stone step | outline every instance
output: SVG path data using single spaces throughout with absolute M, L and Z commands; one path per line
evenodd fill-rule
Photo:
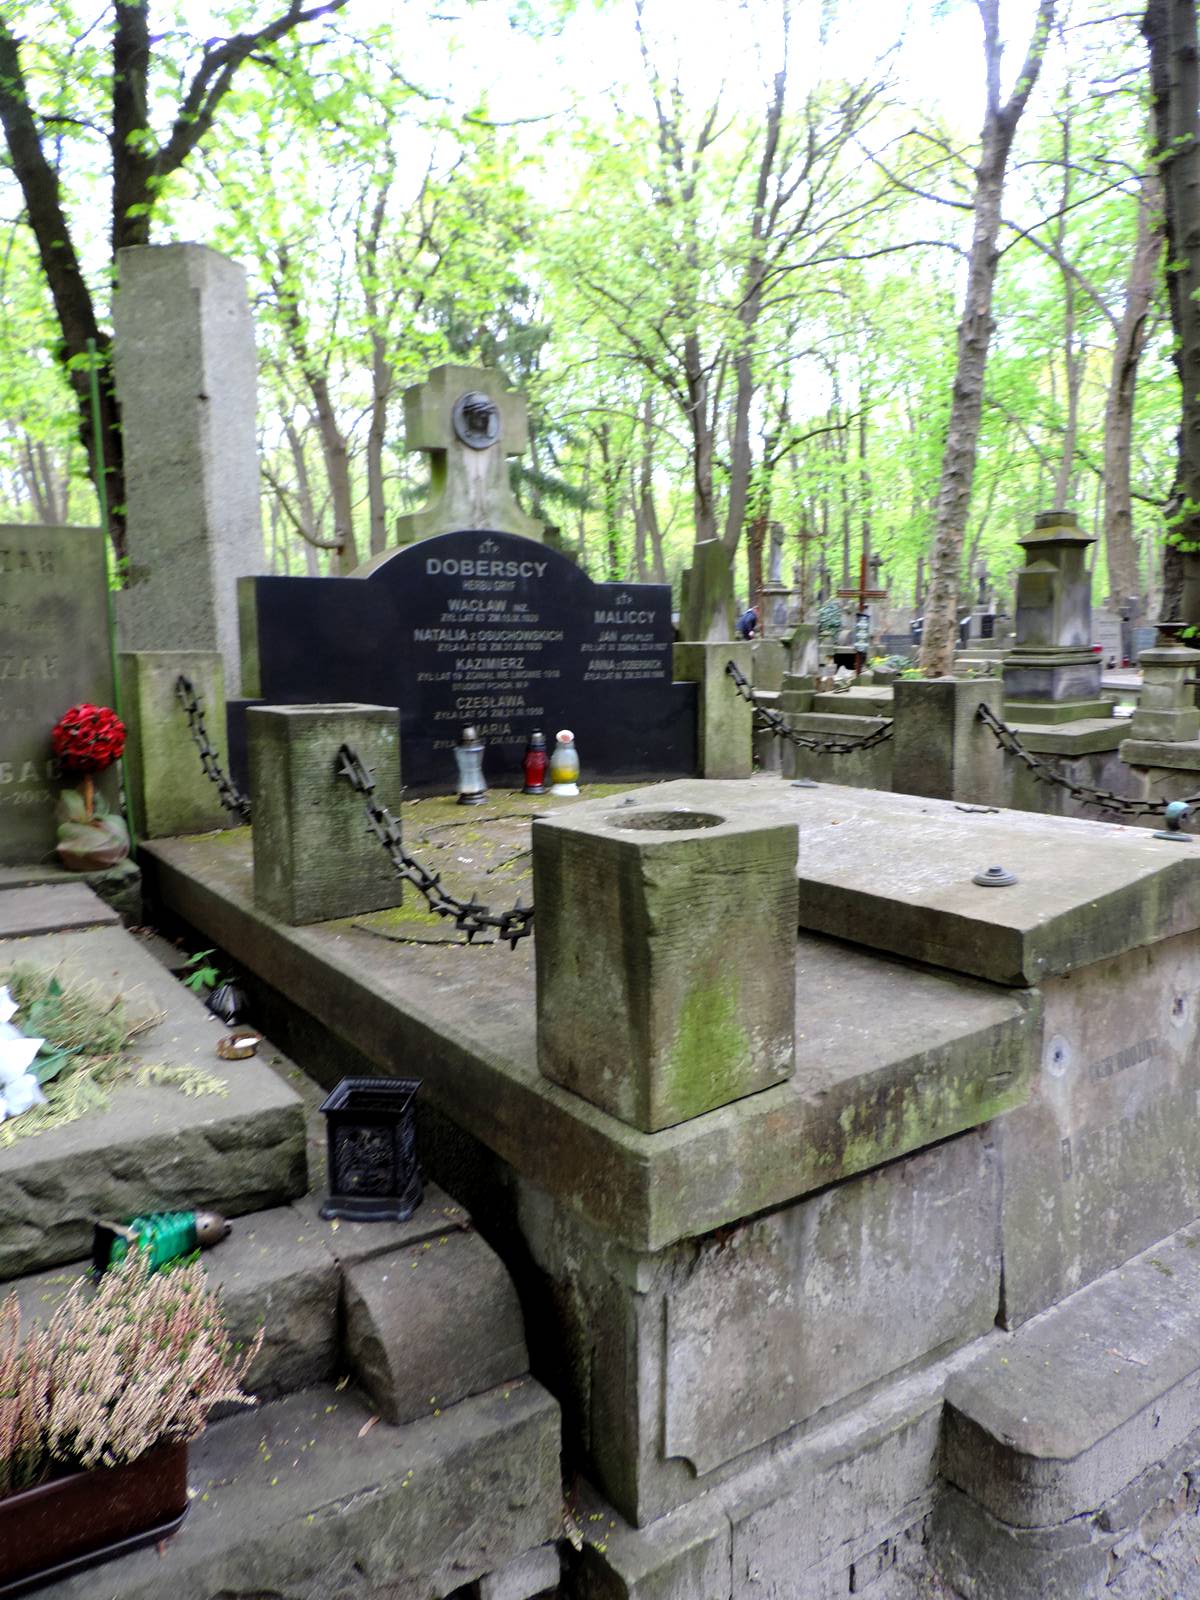
M 180 1531 L 168 1540 L 37 1591 L 44 1600 L 229 1600 L 234 1595 L 290 1600 L 353 1595 L 356 1600 L 391 1600 L 399 1595 L 438 1597 L 513 1567 L 541 1583 L 546 1563 L 525 1560 L 557 1537 L 561 1524 L 558 1405 L 537 1382 L 526 1380 L 491 1390 L 406 1426 L 388 1426 L 357 1391 L 320 1385 L 214 1423 L 189 1454 L 190 1511 Z M 536 1591 L 508 1585 L 484 1592 L 523 1600 Z
M 321 1219 L 317 1195 L 237 1219 L 230 1237 L 201 1255 L 207 1276 L 219 1291 L 228 1322 L 237 1340 L 248 1341 L 264 1329 L 264 1343 L 248 1379 L 248 1388 L 262 1399 L 272 1399 L 348 1372 L 360 1343 L 374 1350 L 379 1342 L 358 1304 L 364 1296 L 382 1318 L 392 1309 L 384 1290 L 391 1263 L 398 1262 L 399 1295 L 394 1313 L 406 1321 L 396 1343 L 396 1358 L 421 1371 L 419 1402 L 407 1409 L 409 1417 L 434 1410 L 428 1395 L 457 1398 L 526 1372 L 528 1363 L 511 1359 L 513 1340 L 499 1337 L 507 1317 L 511 1320 L 511 1286 L 499 1263 L 473 1233 L 467 1212 L 434 1186 L 408 1222 L 365 1224 Z M 20 1278 L 13 1284 L 26 1326 L 46 1321 L 71 1287 L 91 1270 L 87 1262 Z M 459 1325 L 451 1342 L 436 1317 L 451 1291 L 457 1294 L 456 1314 L 483 1329 L 473 1341 Z M 341 1311 L 346 1279 L 357 1285 L 358 1322 L 344 1341 Z M 496 1366 L 498 1351 L 509 1352 L 509 1359 Z M 516 1331 L 524 1358 L 523 1336 L 518 1319 Z
M 1141 1559 L 1184 1510 L 1195 1510 L 1195 1491 L 1185 1470 L 1200 1460 L 1200 1229 L 1200 1222 L 1179 1231 L 1004 1338 L 947 1385 L 942 1471 L 949 1486 L 935 1518 L 935 1548 L 944 1574 L 974 1600 L 1100 1595 L 1129 1561 Z
M 307 1186 L 303 1101 L 281 1076 L 290 1066 L 276 1055 L 226 1064 L 215 1055 L 223 1026 L 121 927 L 103 926 L 81 931 L 0 940 L 0 975 L 11 966 L 30 965 L 55 971 L 64 982 L 92 983 L 102 995 L 124 995 L 131 1014 L 159 1015 L 161 1019 L 137 1039 L 129 1052 L 137 1065 L 158 1068 L 198 1068 L 225 1084 L 224 1094 L 188 1095 L 177 1087 L 127 1079 L 111 1088 L 108 1105 L 61 1127 L 0 1143 L 0 1281 L 87 1256 L 96 1217 L 128 1218 L 143 1211 L 208 1206 L 232 1216 L 270 1208 L 303 1194 Z
M 121 918 L 85 882 L 41 884 L 4 888 L 0 891 L 0 939 L 24 937 L 57 931 L 119 924 Z

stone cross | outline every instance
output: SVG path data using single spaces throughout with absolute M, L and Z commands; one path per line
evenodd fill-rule
M 783 585 L 782 567 L 783 557 L 784 535 L 782 527 L 778 524 L 772 524 L 770 532 L 771 541 L 769 558 L 768 583 L 775 585 Z
M 397 518 L 397 541 L 402 544 L 455 531 L 487 530 L 521 535 L 541 542 L 544 524 L 524 514 L 512 495 L 508 472 L 508 458 L 523 455 L 529 444 L 526 400 L 512 391 L 497 370 L 445 365 L 433 370 L 425 382 L 406 389 L 404 399 L 407 449 L 429 453 L 431 473 L 430 502 L 423 510 Z M 364 574 L 393 552 L 388 552 L 360 570 Z

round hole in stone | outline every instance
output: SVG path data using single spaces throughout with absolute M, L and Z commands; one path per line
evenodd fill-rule
M 610 826 L 623 830 L 680 832 L 701 830 L 721 825 L 726 819 L 715 814 L 679 809 L 669 810 L 652 810 L 623 812 L 611 815 L 606 819 Z

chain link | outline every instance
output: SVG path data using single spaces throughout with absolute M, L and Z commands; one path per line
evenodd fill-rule
M 800 748 L 822 754 L 841 754 L 862 751 L 883 743 L 893 736 L 893 724 L 890 720 L 868 735 L 851 739 L 803 733 L 791 728 L 783 714 L 763 707 L 757 702 L 751 684 L 732 660 L 727 662 L 726 671 L 733 681 L 739 696 L 751 705 L 756 725 L 761 729 L 786 740 Z
M 192 681 L 181 673 L 176 680 L 175 693 L 187 717 L 191 736 L 198 748 L 203 772 L 217 788 L 221 804 L 233 815 L 237 815 L 245 825 L 251 822 L 251 803 L 249 797 L 242 794 L 221 767 L 217 751 L 211 744 L 207 735 L 203 704 Z
M 998 745 L 1025 765 L 1036 781 L 1064 788 L 1077 801 L 1127 817 L 1143 817 L 1162 814 L 1166 801 L 1130 798 L 1074 781 L 1057 771 L 1034 753 L 1026 749 L 1015 732 L 1009 727 L 984 703 L 978 707 L 978 717 L 992 733 Z M 1200 794 L 1183 797 L 1184 804 L 1192 806 L 1200 802 Z
M 475 900 L 461 901 L 442 887 L 439 874 L 431 872 L 406 852 L 403 845 L 400 826 L 388 810 L 374 798 L 375 780 L 370 770 L 351 746 L 344 744 L 339 748 L 337 776 L 346 780 L 364 798 L 368 827 L 386 850 L 398 876 L 414 886 L 437 915 L 451 918 L 471 943 L 479 933 L 491 928 L 514 949 L 519 940 L 531 934 L 535 908 L 518 903 L 509 911 L 497 913 Z

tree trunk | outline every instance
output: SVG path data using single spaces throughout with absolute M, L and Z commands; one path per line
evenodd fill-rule
M 714 445 L 709 414 L 709 389 L 707 373 L 703 369 L 699 338 L 693 333 L 687 335 L 684 342 L 685 369 L 688 398 L 688 420 L 692 438 L 693 501 L 696 542 L 717 538 L 713 475 Z
M 663 539 L 654 493 L 654 410 L 652 396 L 647 392 L 643 402 L 642 423 L 642 449 L 640 458 L 637 494 L 640 520 L 649 540 L 650 550 L 650 577 L 652 581 L 661 583 L 666 581 Z
M 1200 77 L 1195 0 L 1149 0 L 1141 27 L 1149 48 L 1157 166 L 1163 187 L 1168 293 L 1174 335 L 1173 357 L 1182 388 L 1175 477 L 1169 505 L 1168 529 L 1163 562 L 1161 617 L 1200 628 L 1200 586 L 1196 551 L 1200 549 L 1200 308 L 1195 297 L 1200 290 Z
M 0 20 L 0 119 L 6 136 L 13 172 L 21 187 L 26 213 L 59 325 L 60 337 L 55 353 L 73 391 L 79 415 L 79 435 L 94 479 L 95 467 L 88 341 L 94 341 L 99 376 L 101 448 L 114 552 L 119 559 L 125 555 L 124 516 L 124 484 L 119 413 L 111 376 L 110 339 L 100 331 L 89 289 L 72 241 L 57 174 L 46 158 L 31 107 L 14 37 Z
M 747 549 L 748 599 L 749 606 L 758 608 L 761 629 L 763 614 L 762 598 L 763 582 L 763 552 L 768 519 L 764 514 L 755 517 L 748 527 Z
M 952 673 L 956 638 L 962 548 L 970 503 L 982 409 L 988 349 L 993 328 L 992 307 L 997 269 L 1001 206 L 1007 162 L 1016 128 L 1041 67 L 1056 0 L 1041 0 L 1026 58 L 1008 102 L 1001 104 L 999 83 L 1002 46 L 999 28 L 999 0 L 978 0 L 984 27 L 984 49 L 987 83 L 987 108 L 982 132 L 980 161 L 975 174 L 974 225 L 968 265 L 966 298 L 958 332 L 956 370 L 937 507 L 920 661 L 925 676 L 936 677 Z
M 1138 555 L 1133 533 L 1131 486 L 1131 456 L 1137 372 L 1146 336 L 1147 317 L 1154 295 L 1156 272 L 1162 249 L 1161 187 L 1155 174 L 1148 174 L 1143 180 L 1139 197 L 1136 240 L 1125 290 L 1124 307 L 1116 335 L 1105 417 L 1104 446 L 1104 530 L 1109 587 L 1109 604 L 1115 607 L 1141 592 Z
M 387 359 L 384 338 L 376 328 L 371 333 L 372 365 L 372 390 L 371 413 L 366 445 L 366 464 L 369 510 L 369 535 L 371 556 L 381 554 L 387 547 L 386 503 L 384 486 L 383 453 L 386 441 L 388 406 L 394 380 L 393 367 Z

